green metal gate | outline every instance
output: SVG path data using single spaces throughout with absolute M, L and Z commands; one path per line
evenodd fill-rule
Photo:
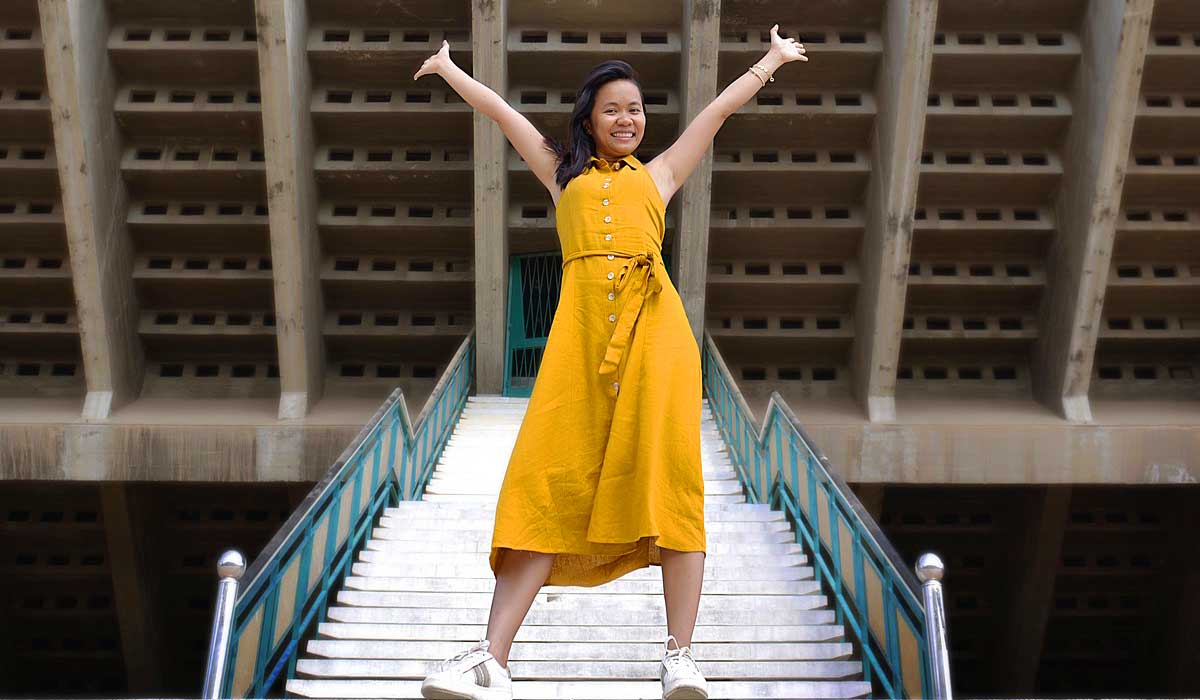
M 560 250 L 516 255 L 510 256 L 510 265 L 505 363 L 504 396 L 530 397 L 560 295 L 562 274 L 562 256 Z M 663 251 L 664 265 L 670 270 L 671 261 L 669 248 Z

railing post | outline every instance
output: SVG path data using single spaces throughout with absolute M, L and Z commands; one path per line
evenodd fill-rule
M 925 628 L 932 687 L 930 689 L 934 700 L 952 700 L 945 614 L 941 581 L 944 575 L 945 568 L 941 558 L 932 553 L 924 553 L 919 558 L 914 570 L 918 578 L 922 583 L 925 611 Z
M 220 697 L 226 666 L 233 623 L 233 616 L 239 581 L 246 569 L 245 557 L 237 550 L 228 550 L 219 558 L 217 568 L 219 577 L 218 592 L 214 615 L 202 694 L 202 699 L 211 700 Z

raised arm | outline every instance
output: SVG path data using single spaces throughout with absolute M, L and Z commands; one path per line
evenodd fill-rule
M 505 135 L 525 161 L 535 175 L 553 195 L 558 191 L 556 180 L 557 155 L 543 146 L 543 136 L 534 125 L 491 88 L 476 80 L 460 68 L 450 59 L 448 42 L 444 40 L 438 52 L 426 60 L 414 76 L 414 80 L 424 75 L 434 73 L 442 76 L 446 81 L 466 102 L 498 123 Z
M 730 84 L 696 116 L 671 146 L 645 165 L 666 188 L 664 201 L 668 200 L 690 176 L 710 146 L 716 134 L 727 118 L 735 112 L 764 86 L 763 80 L 748 68 L 740 77 Z M 808 61 L 803 44 L 792 38 L 783 38 L 778 35 L 778 23 L 770 29 L 772 47 L 756 64 L 765 68 L 769 74 L 785 63 L 797 60 Z

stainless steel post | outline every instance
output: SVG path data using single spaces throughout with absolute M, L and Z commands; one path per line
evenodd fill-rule
M 228 550 L 220 557 L 217 568 L 220 579 L 209 647 L 202 694 L 202 698 L 209 700 L 220 697 L 222 683 L 225 673 L 233 622 L 233 616 L 239 582 L 246 569 L 245 559 L 241 553 L 235 550 Z
M 932 697 L 936 700 L 952 700 L 946 623 L 941 580 L 944 576 L 945 568 L 941 559 L 933 553 L 924 553 L 919 558 L 914 570 L 918 578 L 922 583 L 925 612 L 927 645 L 932 676 Z

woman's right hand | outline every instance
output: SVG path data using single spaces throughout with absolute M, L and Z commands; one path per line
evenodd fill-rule
M 441 47 L 437 52 L 426 59 L 419 70 L 413 75 L 414 81 L 425 74 L 439 74 L 444 67 L 451 62 L 449 54 L 449 46 L 448 41 L 444 39 Z

